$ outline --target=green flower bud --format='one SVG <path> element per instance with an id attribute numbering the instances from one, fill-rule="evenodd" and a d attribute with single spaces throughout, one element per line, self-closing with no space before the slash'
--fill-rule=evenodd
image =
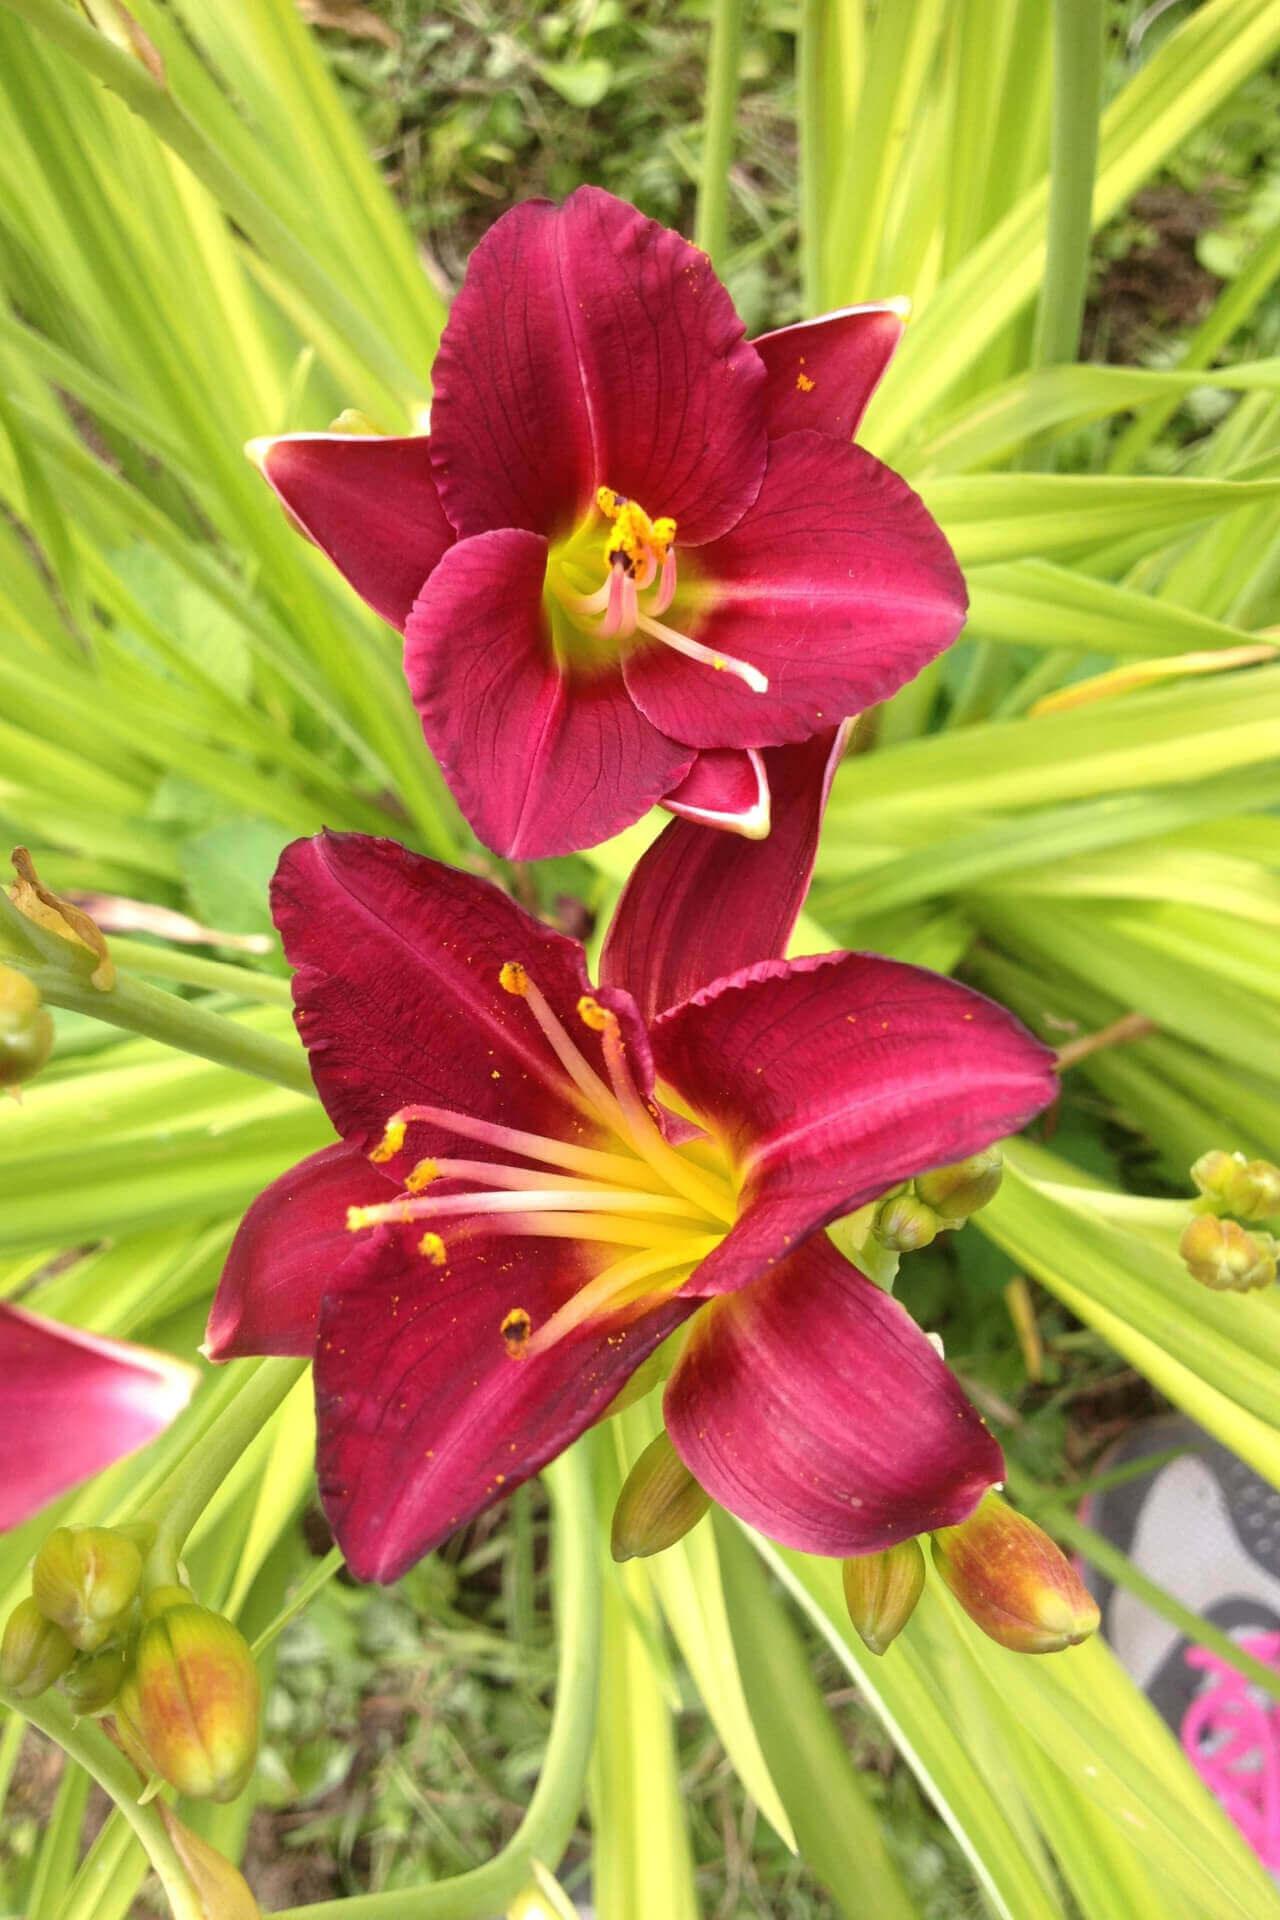
<path id="1" fill-rule="evenodd" d="M 935 1238 L 942 1224 L 936 1212 L 909 1190 L 883 1202 L 877 1210 L 873 1224 L 873 1232 L 882 1245 L 901 1254 L 927 1247 Z"/>
<path id="2" fill-rule="evenodd" d="M 51 1015 L 43 1005 L 38 989 L 25 975 L 10 967 L 0 965 L 0 1087 L 16 1087 L 35 1076 L 47 1061 L 54 1043 L 54 1027 Z"/>
<path id="3" fill-rule="evenodd" d="M 170 1584 L 152 1588 L 142 1598 L 142 1612 L 144 1623 L 156 1619 L 175 1606 L 188 1606 L 196 1604 L 190 1589 L 177 1584 Z"/>
<path id="4" fill-rule="evenodd" d="M 105 1710 L 115 1699 L 125 1678 L 126 1658 L 123 1649 L 107 1649 L 80 1660 L 63 1676 L 62 1688 L 74 1711 L 81 1716 L 95 1715 Z"/>
<path id="5" fill-rule="evenodd" d="M 1193 1217 L 1184 1230 L 1179 1243 L 1179 1250 L 1193 1278 L 1213 1290 L 1246 1292 L 1267 1287 L 1275 1281 L 1277 1270 L 1277 1243 L 1270 1235 L 1263 1233 L 1251 1234 L 1234 1220 L 1221 1218 L 1213 1214 L 1201 1214 Z"/>
<path id="6" fill-rule="evenodd" d="M 223 1617 L 190 1601 L 173 1605 L 144 1626 L 137 1647 L 132 1684 L 121 1697 L 156 1770 L 184 1795 L 224 1802 L 236 1798 L 251 1776 L 259 1742 L 260 1682 L 248 1644 L 235 1626 Z"/>
<path id="7" fill-rule="evenodd" d="M 941 1577 L 969 1616 L 986 1635 L 1012 1651 L 1031 1653 L 1058 1652 L 1087 1638 L 1099 1627 L 1099 1609 L 1065 1555 L 1042 1529 L 990 1491 L 969 1518 L 955 1527 L 941 1529 L 932 1536 L 933 1559 Z"/>
<path id="8" fill-rule="evenodd" d="M 678 1542 L 707 1512 L 711 1501 L 683 1464 L 664 1430 L 646 1447 L 633 1466 L 621 1490 L 613 1516 L 611 1546 L 613 1559 L 619 1562 L 660 1552 Z"/>
<path id="9" fill-rule="evenodd" d="M 926 1573 L 923 1551 L 918 1539 L 911 1538 L 885 1550 L 846 1559 L 842 1571 L 844 1593 L 851 1621 L 871 1653 L 882 1656 L 913 1613 L 923 1587 Z"/>
<path id="10" fill-rule="evenodd" d="M 1265 1160 L 1246 1161 L 1244 1154 L 1213 1150 L 1201 1156 L 1191 1167 L 1191 1177 L 1202 1197 L 1202 1204 L 1213 1212 L 1232 1214 L 1246 1220 L 1261 1220 L 1280 1214 L 1280 1168 Z"/>
<path id="11" fill-rule="evenodd" d="M 45 1541 L 33 1563 L 32 1594 L 46 1618 L 59 1624 L 77 1648 L 88 1653 L 100 1648 L 121 1626 L 137 1593 L 142 1573 L 142 1558 L 137 1544 L 109 1528 L 57 1528 Z"/>
<path id="12" fill-rule="evenodd" d="M 20 1699 L 34 1698 L 52 1686 L 70 1666 L 75 1657 L 75 1649 L 61 1628 L 46 1619 L 33 1598 L 21 1601 L 8 1619 L 0 1646 L 0 1683 Z"/>
<path id="13" fill-rule="evenodd" d="M 985 1151 L 921 1176 L 915 1182 L 917 1196 L 939 1216 L 941 1225 L 946 1228 L 956 1228 L 995 1197 L 1002 1181 L 1003 1161 L 1000 1147 L 992 1146 Z"/>

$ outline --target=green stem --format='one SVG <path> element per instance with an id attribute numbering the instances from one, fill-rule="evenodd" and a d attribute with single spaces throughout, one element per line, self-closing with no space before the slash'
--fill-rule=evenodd
<path id="1" fill-rule="evenodd" d="M 311 306 L 395 394 L 416 393 L 422 383 L 281 220 L 214 147 L 165 86 L 133 55 L 116 46 L 72 7 L 59 0 L 0 0 L 1 4 L 41 32 L 122 99 L 183 162 L 264 255 L 286 273 Z"/>
<path id="2" fill-rule="evenodd" d="M 225 993 L 247 1001 L 289 1009 L 293 1002 L 288 981 L 276 975 L 209 958 L 185 948 L 151 944 L 145 941 L 112 936 L 110 943 L 112 958 L 135 973 L 154 979 L 174 980 L 181 984 Z"/>
<path id="3" fill-rule="evenodd" d="M 131 1765 L 92 1721 L 74 1718 L 68 1705 L 54 1693 L 47 1693 L 34 1700 L 21 1700 L 0 1689 L 0 1702 L 52 1739 L 106 1791 L 136 1835 L 164 1889 L 175 1920 L 207 1920 L 206 1911 L 174 1847 L 157 1805 L 138 1803 L 139 1782 Z"/>
<path id="4" fill-rule="evenodd" d="M 727 244 L 729 180 L 739 88 L 743 0 L 713 0 L 705 124 L 695 232 L 696 242 L 722 268 Z"/>
<path id="5" fill-rule="evenodd" d="M 824 230 L 822 192 L 825 173 L 824 136 L 827 132 L 825 109 L 825 79 L 822 69 L 823 42 L 822 23 L 826 0 L 801 0 L 797 55 L 801 259 L 803 272 L 804 312 L 816 315 L 824 306 L 823 239 Z"/>
<path id="6" fill-rule="evenodd" d="M 1046 266 L 1035 317 L 1032 352 L 1032 365 L 1067 363 L 1076 359 L 1086 294 L 1102 93 L 1105 14 L 1104 0 L 1054 0 L 1054 39 L 1051 177 Z"/>
<path id="7" fill-rule="evenodd" d="M 554 1577 L 559 1648 L 556 1701 L 543 1770 L 522 1822 L 507 1846 L 484 1866 L 429 1886 L 359 1896 L 288 1909 L 275 1920 L 477 1920 L 507 1906 L 529 1882 L 533 1859 L 554 1870 L 571 1838 L 582 1802 L 593 1737 L 600 1672 L 601 1593 L 592 1490 L 584 1451 L 581 1445 L 550 1467 L 545 1478 L 555 1506 Z"/>

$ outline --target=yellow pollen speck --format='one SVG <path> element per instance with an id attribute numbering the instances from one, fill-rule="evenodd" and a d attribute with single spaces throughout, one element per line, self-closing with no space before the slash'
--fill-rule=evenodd
<path id="1" fill-rule="evenodd" d="M 507 961 L 501 968 L 499 974 L 500 985 L 507 992 L 518 997 L 526 996 L 529 982 L 527 971 L 521 963 L 514 961 Z"/>
<path id="2" fill-rule="evenodd" d="M 424 1233 L 418 1243 L 418 1252 L 435 1266 L 444 1266 L 447 1260 L 447 1249 L 444 1241 L 437 1233 L 429 1231 Z"/>
<path id="3" fill-rule="evenodd" d="M 510 1310 L 502 1321 L 500 1331 L 509 1356 L 514 1359 L 522 1359 L 531 1334 L 532 1324 L 530 1316 L 525 1309 L 517 1307 Z"/>
<path id="4" fill-rule="evenodd" d="M 583 994 L 577 1004 L 577 1012 L 584 1024 L 591 1030 L 597 1032 L 604 1032 L 616 1018 L 611 1011 L 603 1007 L 592 995 Z"/>
<path id="5" fill-rule="evenodd" d="M 797 373 L 796 386 L 799 391 L 806 393 L 813 392 L 816 382 L 802 371 Z"/>
<path id="6" fill-rule="evenodd" d="M 406 1123 L 402 1120 L 394 1118 L 386 1123 L 382 1140 L 367 1156 L 374 1164 L 386 1164 L 403 1148 L 406 1134 Z"/>
<path id="7" fill-rule="evenodd" d="M 412 1193 L 419 1193 L 440 1176 L 436 1161 L 428 1158 L 416 1163 L 405 1180 L 406 1189 Z"/>

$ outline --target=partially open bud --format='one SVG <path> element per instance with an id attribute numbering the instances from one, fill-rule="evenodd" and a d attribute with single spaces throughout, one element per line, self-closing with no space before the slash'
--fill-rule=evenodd
<path id="1" fill-rule="evenodd" d="M 19 1086 L 33 1077 L 48 1060 L 54 1041 L 53 1018 L 42 1004 L 38 989 L 24 974 L 7 966 L 0 966 L 0 1087 Z"/>
<path id="2" fill-rule="evenodd" d="M 873 1222 L 873 1233 L 884 1246 L 901 1253 L 911 1252 L 929 1246 L 943 1224 L 932 1208 L 908 1190 L 884 1201 L 878 1209 Z"/>
<path id="3" fill-rule="evenodd" d="M 76 1714 L 84 1716 L 102 1713 L 115 1699 L 125 1678 L 126 1658 L 123 1649 L 111 1648 L 77 1661 L 63 1677 L 62 1689 Z"/>
<path id="4" fill-rule="evenodd" d="M 1252 1234 L 1232 1219 L 1220 1218 L 1213 1214 L 1202 1214 L 1194 1217 L 1184 1230 L 1179 1243 L 1179 1250 L 1193 1278 L 1213 1290 L 1246 1292 L 1267 1287 L 1275 1281 L 1277 1270 L 1277 1245 L 1270 1235 L 1263 1233 Z"/>
<path id="5" fill-rule="evenodd" d="M 131 1688 L 126 1690 L 125 1707 L 157 1772 L 185 1795 L 225 1802 L 238 1796 L 252 1774 L 259 1738 L 260 1682 L 248 1644 L 231 1621 L 188 1600 L 172 1605 L 145 1625 L 138 1643 Z"/>
<path id="6" fill-rule="evenodd" d="M 0 1646 L 0 1684 L 20 1699 L 37 1697 L 55 1683 L 70 1666 L 75 1657 L 75 1649 L 63 1631 L 44 1616 L 33 1599 L 27 1598 L 18 1604 L 8 1619 Z"/>
<path id="7" fill-rule="evenodd" d="M 684 1465 L 664 1430 L 646 1447 L 633 1466 L 619 1494 L 612 1522 L 611 1551 L 615 1562 L 655 1554 L 675 1544 L 707 1513 L 710 1499 Z"/>
<path id="8" fill-rule="evenodd" d="M 1213 1150 L 1202 1155 L 1191 1167 L 1191 1177 L 1202 1197 L 1202 1203 L 1215 1212 L 1232 1214 L 1247 1220 L 1261 1220 L 1280 1214 L 1280 1168 L 1265 1160 L 1246 1161 L 1244 1154 Z"/>
<path id="9" fill-rule="evenodd" d="M 919 1539 L 911 1538 L 885 1550 L 848 1559 L 843 1564 L 843 1588 L 851 1620 L 868 1650 L 877 1655 L 883 1654 L 907 1622 L 915 1608 L 925 1581 L 925 1561 Z"/>
<path id="10" fill-rule="evenodd" d="M 60 1625 L 76 1648 L 89 1653 L 101 1647 L 120 1627 L 137 1593 L 142 1573 L 142 1558 L 137 1544 L 113 1530 L 97 1527 L 63 1528 L 50 1533 L 37 1555 L 32 1570 L 32 1594 L 46 1618 Z"/>
<path id="11" fill-rule="evenodd" d="M 933 1560 L 943 1580 L 971 1618 L 989 1638 L 1016 1652 L 1050 1653 L 1084 1641 L 1099 1627 L 1099 1609 L 1065 1555 L 1042 1529 L 990 1491 L 966 1522 L 936 1531 L 932 1537 Z"/>
<path id="12" fill-rule="evenodd" d="M 1002 1153 L 998 1146 L 992 1146 L 985 1151 L 921 1176 L 915 1182 L 917 1197 L 937 1214 L 944 1229 L 958 1227 L 993 1198 L 1000 1187 L 1003 1169 Z"/>

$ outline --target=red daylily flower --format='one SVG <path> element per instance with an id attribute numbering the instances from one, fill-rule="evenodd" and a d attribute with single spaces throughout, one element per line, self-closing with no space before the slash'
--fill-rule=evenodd
<path id="1" fill-rule="evenodd" d="M 529 201 L 498 220 L 474 252 L 434 363 L 431 439 L 307 433 L 254 443 L 263 472 L 297 522 L 378 612 L 405 633 L 405 668 L 428 742 L 477 834 L 499 853 L 525 859 L 573 851 L 611 837 L 656 804 L 758 837 L 769 830 L 769 796 L 759 749 L 807 739 L 894 692 L 955 638 L 966 614 L 964 583 L 944 536 L 906 483 L 850 440 L 903 330 L 895 303 L 849 309 L 748 341 L 728 295 L 702 252 L 605 192 L 586 186 L 560 206 Z"/>
<path id="2" fill-rule="evenodd" d="M 331 834 L 287 848 L 274 882 L 274 913 L 293 966 L 297 1019 L 321 1097 L 342 1138 L 279 1179 L 252 1207 L 234 1243 L 209 1321 L 210 1354 L 315 1354 L 320 1494 L 348 1560 L 360 1577 L 388 1580 L 544 1465 L 605 1411 L 638 1365 L 675 1329 L 692 1320 L 665 1392 L 666 1427 L 689 1469 L 714 1499 L 784 1543 L 827 1555 L 862 1553 L 964 1518 L 1002 1473 L 1001 1451 L 906 1311 L 841 1256 L 820 1229 L 904 1179 L 969 1154 L 1023 1123 L 1053 1096 L 1052 1057 L 1005 1011 L 951 980 L 867 954 L 778 959 L 805 891 L 817 836 L 826 739 L 768 753 L 778 816 L 770 839 L 754 843 L 674 820 L 632 876 L 605 946 L 604 985 L 591 989 L 581 947 L 531 918 L 495 887 L 377 839 Z"/>
<path id="3" fill-rule="evenodd" d="M 53 1499 L 148 1442 L 167 1427 L 188 1402 L 197 1378 L 195 1370 L 168 1355 L 98 1336 L 0 1302 L 0 1530 L 17 1526 Z"/>

